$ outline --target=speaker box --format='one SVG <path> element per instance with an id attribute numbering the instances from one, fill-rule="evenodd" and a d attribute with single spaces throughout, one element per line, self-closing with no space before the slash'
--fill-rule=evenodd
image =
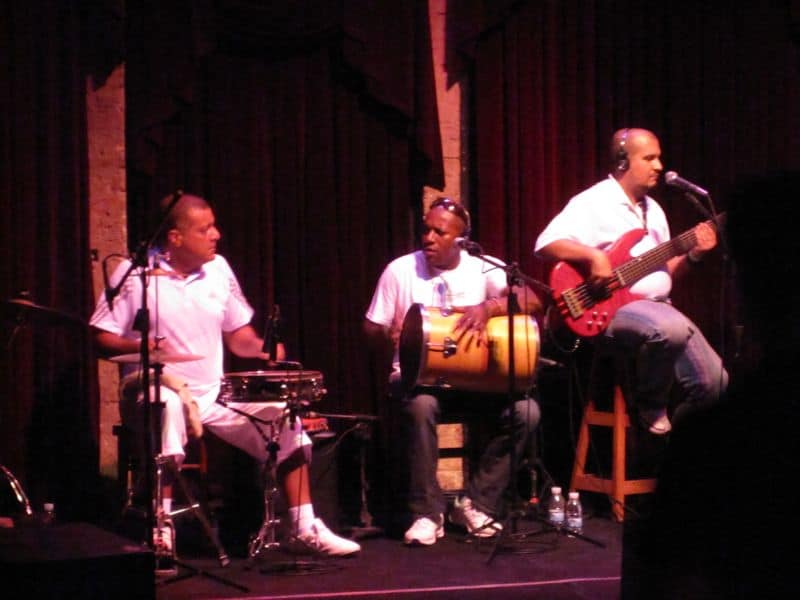
<path id="1" fill-rule="evenodd" d="M 0 580 L 6 590 L 17 590 L 18 597 L 49 599 L 100 598 L 155 598 L 155 574 L 153 553 L 148 547 L 85 523 L 72 523 L 43 527 L 19 527 L 0 530 Z"/>

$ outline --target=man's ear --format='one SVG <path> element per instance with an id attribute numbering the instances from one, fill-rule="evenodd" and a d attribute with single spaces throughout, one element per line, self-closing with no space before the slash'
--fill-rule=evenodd
<path id="1" fill-rule="evenodd" d="M 176 247 L 180 247 L 182 243 L 182 234 L 178 229 L 174 228 L 169 230 L 167 234 L 167 240 L 170 246 Z"/>

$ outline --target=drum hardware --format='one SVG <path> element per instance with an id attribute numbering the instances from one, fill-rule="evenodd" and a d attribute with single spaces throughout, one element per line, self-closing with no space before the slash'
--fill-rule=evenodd
<path id="1" fill-rule="evenodd" d="M 86 326 L 85 322 L 77 316 L 61 310 L 36 303 L 32 301 L 30 292 L 23 291 L 18 294 L 18 297 L 7 300 L 4 304 L 4 311 L 7 317 L 11 318 L 19 324 L 25 324 L 30 321 L 47 325 L 77 325 Z"/>
<path id="2" fill-rule="evenodd" d="M 200 355 L 188 354 L 181 354 L 163 351 L 157 349 L 150 352 L 150 360 L 151 364 L 156 363 L 163 364 L 183 362 L 189 362 L 201 360 L 205 357 Z M 140 363 L 142 358 L 140 353 L 132 353 L 130 354 L 117 355 L 109 358 L 110 361 L 125 364 L 136 364 Z"/>
<path id="3" fill-rule="evenodd" d="M 277 453 L 279 449 L 279 445 L 276 440 L 275 422 L 268 423 L 270 431 L 269 437 L 265 436 L 262 430 L 258 428 L 261 433 L 266 445 L 268 458 L 267 463 L 263 466 L 264 488 L 264 509 L 263 520 L 258 532 L 251 537 L 248 544 L 248 566 L 250 566 L 263 549 L 271 550 L 276 549 L 280 546 L 276 536 L 277 529 L 280 524 L 280 520 L 276 515 L 276 502 L 279 495 L 277 484 Z M 251 415 L 247 416 L 252 419 L 258 419 Z"/>
<path id="4" fill-rule="evenodd" d="M 281 520 L 276 517 L 275 507 L 278 494 L 276 470 L 277 466 L 277 454 L 279 447 L 277 440 L 276 421 L 263 419 L 240 409 L 232 405 L 227 392 L 221 390 L 216 402 L 245 417 L 252 423 L 264 441 L 267 454 L 267 461 L 263 466 L 264 488 L 264 516 L 263 521 L 257 533 L 252 535 L 248 543 L 248 551 L 247 568 L 251 567 L 254 560 L 264 549 L 271 550 L 279 547 L 276 532 Z M 265 434 L 262 426 L 269 428 L 269 435 Z"/>
<path id="5" fill-rule="evenodd" d="M 277 537 L 277 531 L 281 521 L 276 514 L 276 503 L 280 493 L 277 483 L 277 453 L 280 448 L 277 441 L 279 426 L 287 426 L 280 421 L 289 420 L 288 426 L 293 427 L 297 419 L 309 424 L 318 431 L 327 431 L 327 420 L 324 415 L 306 412 L 310 402 L 318 400 L 328 392 L 324 387 L 322 374 L 317 371 L 304 371 L 299 363 L 290 363 L 299 366 L 299 370 L 263 370 L 224 374 L 217 402 L 250 420 L 264 441 L 267 452 L 267 461 L 263 466 L 264 490 L 263 505 L 263 520 L 257 532 L 251 536 L 248 545 L 247 569 L 251 568 L 263 550 L 273 550 L 281 547 Z M 285 403 L 281 416 L 272 420 L 265 420 L 234 406 L 238 403 L 247 404 L 272 403 Z M 261 572 L 273 571 L 302 570 L 312 572 L 315 563 L 309 561 L 294 561 L 284 564 L 273 564 L 269 567 L 262 567 Z M 261 427 L 268 427 L 268 436 Z"/>
<path id="6" fill-rule="evenodd" d="M 442 344 L 429 343 L 427 346 L 429 351 L 441 351 L 444 358 L 448 358 L 456 354 L 458 342 L 449 337 L 445 337 Z M 443 316 L 446 316 L 443 311 Z"/>

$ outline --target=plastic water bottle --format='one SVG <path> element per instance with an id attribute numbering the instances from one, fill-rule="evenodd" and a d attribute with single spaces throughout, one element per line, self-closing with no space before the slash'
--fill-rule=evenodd
<path id="1" fill-rule="evenodd" d="M 580 502 L 579 493 L 576 491 L 571 491 L 568 495 L 568 499 L 565 510 L 566 518 L 566 525 L 569 530 L 578 533 L 582 533 L 583 517 L 582 506 Z"/>
<path id="2" fill-rule="evenodd" d="M 548 505 L 548 515 L 549 523 L 556 528 L 560 528 L 564 525 L 565 517 L 565 501 L 562 495 L 561 487 L 557 486 L 553 486 L 551 489 L 551 496 Z"/>
<path id="3" fill-rule="evenodd" d="M 47 502 L 43 504 L 43 512 L 41 516 L 41 521 L 44 526 L 53 526 L 56 522 L 56 516 L 54 503 Z"/>

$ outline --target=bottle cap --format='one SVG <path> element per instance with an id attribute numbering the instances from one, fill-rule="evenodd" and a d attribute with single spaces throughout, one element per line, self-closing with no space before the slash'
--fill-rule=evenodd
<path id="1" fill-rule="evenodd" d="M 556 495 L 560 495 L 562 491 L 560 486 L 553 486 L 551 489 L 551 494 Z"/>
<path id="2" fill-rule="evenodd" d="M 53 512 L 54 510 L 54 503 L 49 503 L 49 502 L 43 504 L 43 508 L 45 512 Z"/>
<path id="3" fill-rule="evenodd" d="M 568 497 L 571 499 L 578 499 L 579 497 L 579 492 L 575 491 L 571 491 L 570 493 L 569 491 Z"/>

